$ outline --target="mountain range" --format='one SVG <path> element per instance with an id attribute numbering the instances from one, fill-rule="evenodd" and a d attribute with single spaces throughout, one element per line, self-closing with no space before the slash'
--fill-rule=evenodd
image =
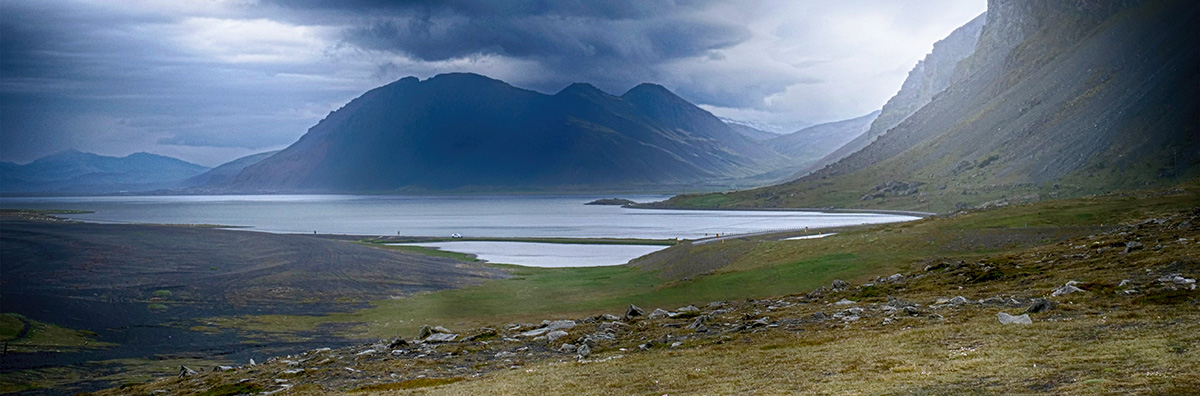
<path id="1" fill-rule="evenodd" d="M 44 157 L 23 165 L 7 162 L 0 162 L 0 192 L 11 194 L 34 193 L 65 194 L 96 194 L 153 190 L 167 188 L 174 188 L 180 180 L 199 175 L 210 168 L 169 157 L 146 153 L 136 153 L 123 157 L 111 157 L 71 150 L 67 150 Z"/>
<path id="2" fill-rule="evenodd" d="M 551 95 L 518 88 L 498 80 L 470 73 L 443 74 L 424 80 L 408 77 L 367 92 L 321 120 L 296 142 L 283 150 L 241 158 L 213 169 L 145 153 L 117 159 L 76 152 L 59 153 L 24 165 L 0 163 L 3 193 L 88 193 L 164 189 L 179 193 L 402 193 L 628 191 L 694 191 L 755 188 L 713 197 L 679 196 L 662 206 L 891 208 L 942 211 L 987 204 L 1082 195 L 1168 183 L 1197 174 L 1200 52 L 1190 39 L 1200 36 L 1200 7 L 1188 1 L 1082 1 L 1076 2 L 989 0 L 988 12 L 952 32 L 912 69 L 899 92 L 878 111 L 859 118 L 817 125 L 784 136 L 722 120 L 656 84 L 641 84 L 618 96 L 579 82 Z"/>
<path id="3" fill-rule="evenodd" d="M 587 84 L 576 83 L 551 96 L 514 87 L 504 82 L 474 74 L 452 72 L 423 80 L 409 77 L 367 92 L 319 122 L 295 144 L 245 169 L 227 183 L 209 186 L 216 190 L 250 192 L 353 192 L 385 193 L 433 191 L 547 191 L 611 189 L 679 189 L 758 175 L 788 165 L 788 159 L 732 130 L 728 125 L 659 85 L 642 84 L 617 97 Z"/>

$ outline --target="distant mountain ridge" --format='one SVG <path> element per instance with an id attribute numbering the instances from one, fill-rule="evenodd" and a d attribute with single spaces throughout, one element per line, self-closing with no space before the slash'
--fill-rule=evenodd
<path id="1" fill-rule="evenodd" d="M 552 96 L 518 88 L 498 80 L 470 73 L 450 73 L 422 81 L 411 77 L 371 90 L 323 119 L 295 144 L 243 170 L 229 182 L 206 186 L 217 191 L 260 192 L 347 192 L 392 193 L 431 191 L 550 191 L 569 190 L 686 188 L 712 182 L 721 183 L 758 175 L 786 165 L 787 159 L 738 133 L 711 114 L 655 84 L 642 84 L 617 97 L 583 83 L 572 84 Z"/>
<path id="2" fill-rule="evenodd" d="M 169 157 L 141 152 L 122 157 L 111 157 L 71 150 L 67 150 L 44 157 L 23 165 L 4 163 L 0 170 L 0 193 L 24 193 L 91 194 L 149 190 L 174 187 L 174 182 L 206 172 L 209 168 Z"/>
<path id="3" fill-rule="evenodd" d="M 798 166 L 806 166 L 820 159 L 865 134 L 882 111 L 877 110 L 866 115 L 845 120 L 819 124 L 808 127 L 789 134 L 779 136 L 766 141 L 767 145 L 777 152 L 795 160 Z"/>

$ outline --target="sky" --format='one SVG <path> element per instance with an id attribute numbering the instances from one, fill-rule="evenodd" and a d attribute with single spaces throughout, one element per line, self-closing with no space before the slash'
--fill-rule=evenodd
<path id="1" fill-rule="evenodd" d="M 716 115 L 785 132 L 816 123 L 853 118 L 879 109 L 899 88 L 910 69 L 932 49 L 932 44 L 986 10 L 986 0 L 749 0 L 739 1 L 663 0 L 586 1 L 582 0 L 418 0 L 396 1 L 360 0 L 325 1 L 311 0 L 0 0 L 0 161 L 24 163 L 68 148 L 117 157 L 147 151 L 211 167 L 245 155 L 287 147 L 332 111 L 370 89 L 407 76 L 424 79 L 446 72 L 472 72 L 503 80 L 515 86 L 551 94 L 574 82 L 588 82 L 616 96 L 642 82 L 658 83 Z"/>

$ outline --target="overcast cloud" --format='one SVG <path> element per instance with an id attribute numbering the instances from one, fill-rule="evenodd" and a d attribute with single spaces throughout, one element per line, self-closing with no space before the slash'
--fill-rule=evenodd
<path id="1" fill-rule="evenodd" d="M 986 0 L 828 1 L 761 0 L 743 1 L 356 1 L 150 0 L 113 2 L 104 0 L 30 1 L 0 0 L 0 160 L 23 163 L 68 147 L 112 156 L 148 151 L 211 166 L 248 154 L 286 147 L 327 114 L 367 90 L 409 75 L 424 79 L 443 72 L 478 72 L 523 88 L 552 93 L 574 82 L 588 82 L 617 95 L 641 82 L 657 82 L 720 116 L 792 129 L 808 124 L 851 118 L 876 110 L 899 88 L 908 71 L 940 39 L 985 10 Z"/>

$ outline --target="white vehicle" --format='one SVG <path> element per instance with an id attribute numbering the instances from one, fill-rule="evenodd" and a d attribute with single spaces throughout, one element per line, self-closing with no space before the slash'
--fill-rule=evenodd
<path id="1" fill-rule="evenodd" d="M 464 237 L 460 234 L 458 233 L 454 233 L 450 236 L 455 239 L 460 239 Z"/>

